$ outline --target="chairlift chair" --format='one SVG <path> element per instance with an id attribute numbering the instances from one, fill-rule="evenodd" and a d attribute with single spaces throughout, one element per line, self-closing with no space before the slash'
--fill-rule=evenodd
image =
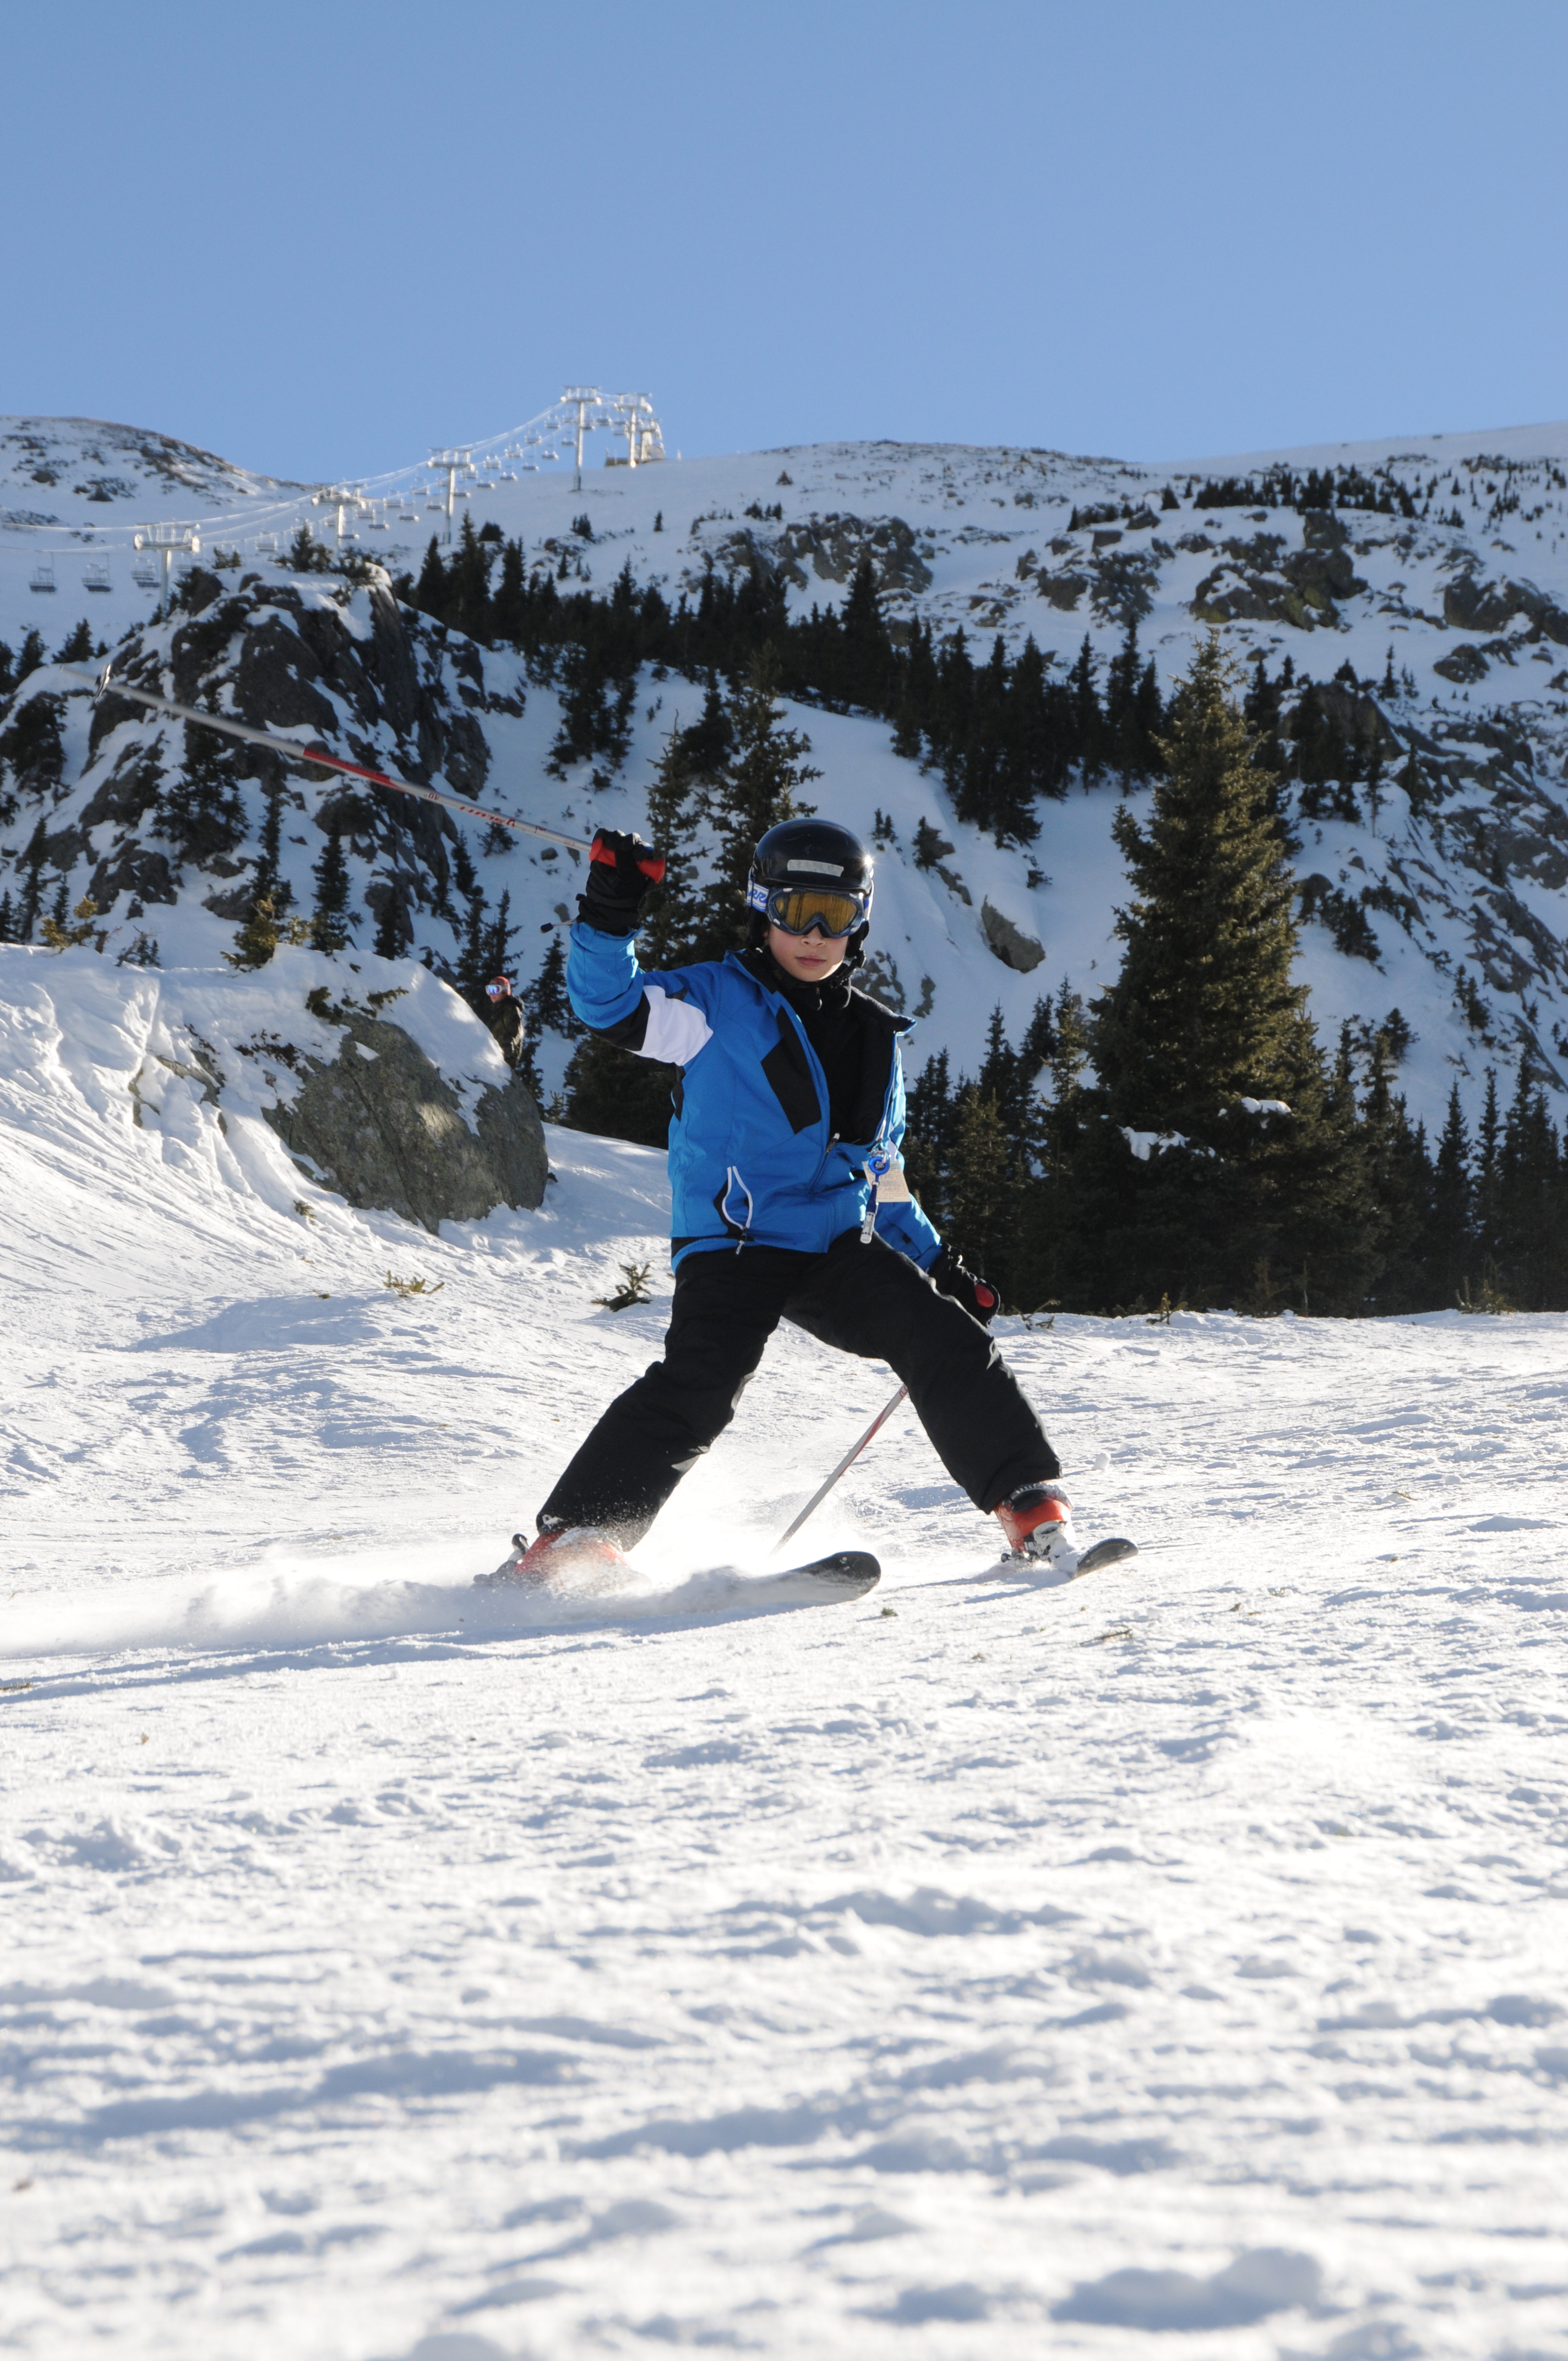
<path id="1" fill-rule="evenodd" d="M 54 563 L 52 558 L 38 560 L 31 576 L 29 587 L 34 593 L 54 593 L 57 588 L 54 574 Z"/>

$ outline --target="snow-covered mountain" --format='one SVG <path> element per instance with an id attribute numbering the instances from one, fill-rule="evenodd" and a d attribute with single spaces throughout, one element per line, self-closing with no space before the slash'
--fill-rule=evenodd
<path id="1" fill-rule="evenodd" d="M 1414 1033 L 1402 1080 L 1413 1110 L 1435 1125 L 1455 1076 L 1474 1115 L 1484 1069 L 1527 1055 L 1553 1091 L 1568 1078 L 1568 811 L 1561 776 L 1568 728 L 1568 425 L 1549 425 L 1148 467 L 1037 451 L 834 445 L 585 474 L 479 477 L 466 496 L 473 520 L 602 593 L 623 566 L 672 598 L 760 555 L 784 573 L 793 613 L 839 600 L 859 555 L 872 557 L 888 615 L 1018 649 L 1032 635 L 1060 676 L 1087 638 L 1102 673 L 1133 619 L 1168 690 L 1203 630 L 1218 622 L 1239 658 L 1328 683 L 1347 665 L 1399 747 L 1417 749 L 1429 795 L 1413 814 L 1390 763 L 1376 805 L 1360 817 L 1299 819 L 1299 871 L 1321 917 L 1358 912 L 1355 927 L 1308 926 L 1301 958 L 1321 1028 L 1381 1022 L 1396 1006 Z M 247 577 L 246 627 L 311 646 L 374 650 L 378 628 L 372 594 L 280 569 L 274 553 L 302 522 L 333 542 L 338 514 L 310 489 L 276 484 L 156 436 L 71 420 L 7 422 L 0 543 L 0 637 L 16 649 L 33 627 L 56 649 L 81 615 L 104 642 L 141 625 L 141 671 L 238 700 L 238 710 L 361 749 L 570 833 L 640 821 L 649 769 L 674 719 L 695 719 L 698 691 L 676 677 L 642 684 L 627 760 L 608 785 L 545 771 L 559 717 L 554 691 L 527 682 L 521 664 L 404 616 L 378 627 L 407 642 L 403 710 L 367 662 L 346 686 L 317 654 L 282 665 L 312 696 L 294 716 L 249 704 L 222 646 L 192 658 L 200 623 L 146 628 L 157 589 L 134 578 L 136 523 L 193 520 L 208 558 L 228 552 Z M 1043 806 L 1037 842 L 1006 851 L 956 818 L 940 780 L 894 753 L 884 723 L 799 708 L 823 777 L 816 800 L 863 829 L 883 811 L 894 828 L 878 889 L 882 989 L 924 1019 L 914 1058 L 943 1046 L 971 1070 L 994 1005 L 1016 1037 L 1038 994 L 1068 982 L 1089 993 L 1114 969 L 1123 871 L 1110 837 L 1113 785 Z M 147 933 L 168 960 L 212 961 L 227 944 L 257 853 L 263 798 L 251 782 L 237 834 L 214 855 L 144 841 L 124 785 L 161 730 L 119 707 L 107 730 L 75 692 L 64 706 L 65 761 L 45 800 L 48 831 L 70 899 L 114 880 L 109 956 Z M 508 889 L 525 975 L 573 904 L 569 854 L 488 851 L 477 827 L 468 846 L 490 906 Z M 445 517 L 411 494 L 346 518 L 359 555 L 410 570 Z M 365 818 L 353 835 L 353 899 L 367 920 L 395 882 L 395 826 Z M 319 791 L 301 797 L 283 850 L 283 870 L 302 902 L 321 844 Z M 14 886 L 39 807 L 24 795 L 0 833 L 0 884 Z M 414 948 L 452 956 L 455 932 L 426 899 L 411 907 Z M 912 840 L 927 818 L 956 847 L 940 871 L 915 866 Z M 1008 929 L 1045 955 L 1025 972 L 998 954 Z M 18 701 L 65 687 L 47 666 L 30 675 Z M 183 759 L 179 732 L 162 731 L 166 770 Z M 565 1059 L 558 1042 L 543 1061 L 553 1085 Z"/>

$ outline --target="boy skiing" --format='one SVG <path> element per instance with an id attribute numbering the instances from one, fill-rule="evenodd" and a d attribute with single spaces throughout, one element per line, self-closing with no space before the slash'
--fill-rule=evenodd
<path id="1" fill-rule="evenodd" d="M 904 1183 L 897 1158 L 905 1117 L 899 1038 L 909 1024 L 850 985 L 870 926 L 873 860 L 849 829 L 806 818 L 772 828 L 756 846 L 748 887 L 748 949 L 661 974 L 641 970 L 632 941 L 645 896 L 663 878 L 664 860 L 632 834 L 597 832 L 566 967 L 571 1005 L 589 1029 L 632 1053 L 676 1065 L 669 1147 L 675 1289 L 663 1356 L 609 1406 L 539 1510 L 532 1543 L 521 1533 L 493 1580 L 532 1583 L 570 1568 L 609 1568 L 644 1534 L 679 1481 L 725 1428 L 781 1317 L 823 1344 L 892 1366 L 946 1467 L 982 1512 L 996 1514 L 1013 1556 L 1070 1574 L 1079 1558 L 1057 1455 L 987 1332 L 999 1299 L 940 1239 Z"/>

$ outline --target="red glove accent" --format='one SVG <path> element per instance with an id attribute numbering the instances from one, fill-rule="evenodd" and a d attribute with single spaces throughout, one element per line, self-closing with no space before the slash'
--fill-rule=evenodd
<path id="1" fill-rule="evenodd" d="M 650 884 L 663 884 L 667 864 L 664 856 L 641 844 L 641 840 L 627 832 L 598 830 L 593 838 L 589 855 L 590 864 L 596 863 L 621 871 L 630 862 Z"/>

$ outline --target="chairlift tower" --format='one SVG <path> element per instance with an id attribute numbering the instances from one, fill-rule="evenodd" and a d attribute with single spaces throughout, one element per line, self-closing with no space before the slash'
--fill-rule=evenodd
<path id="1" fill-rule="evenodd" d="M 313 504 L 335 509 L 335 547 L 340 554 L 344 544 L 345 519 L 350 511 L 357 514 L 365 504 L 360 489 L 356 486 L 341 484 L 322 489 L 313 495 Z"/>
<path id="2" fill-rule="evenodd" d="M 576 490 L 581 492 L 584 434 L 588 429 L 588 412 L 601 403 L 602 396 L 598 389 L 579 386 L 564 388 L 560 400 L 560 408 L 576 410 Z"/>
<path id="3" fill-rule="evenodd" d="M 201 543 L 198 529 L 175 523 L 155 523 L 139 529 L 133 537 L 133 547 L 137 551 L 148 550 L 162 558 L 163 582 L 161 599 L 155 618 L 167 617 L 171 608 L 172 577 L 176 556 L 195 555 L 200 552 Z"/>
<path id="4" fill-rule="evenodd" d="M 444 538 L 449 546 L 452 541 L 456 484 L 459 474 L 473 473 L 472 445 L 459 448 L 433 449 L 427 464 L 433 470 L 445 472 L 447 476 L 445 508 L 446 526 Z"/>
<path id="5" fill-rule="evenodd" d="M 625 435 L 628 448 L 625 465 L 630 468 L 664 459 L 662 433 L 649 396 L 628 392 L 612 398 L 612 421 L 616 430 Z"/>

